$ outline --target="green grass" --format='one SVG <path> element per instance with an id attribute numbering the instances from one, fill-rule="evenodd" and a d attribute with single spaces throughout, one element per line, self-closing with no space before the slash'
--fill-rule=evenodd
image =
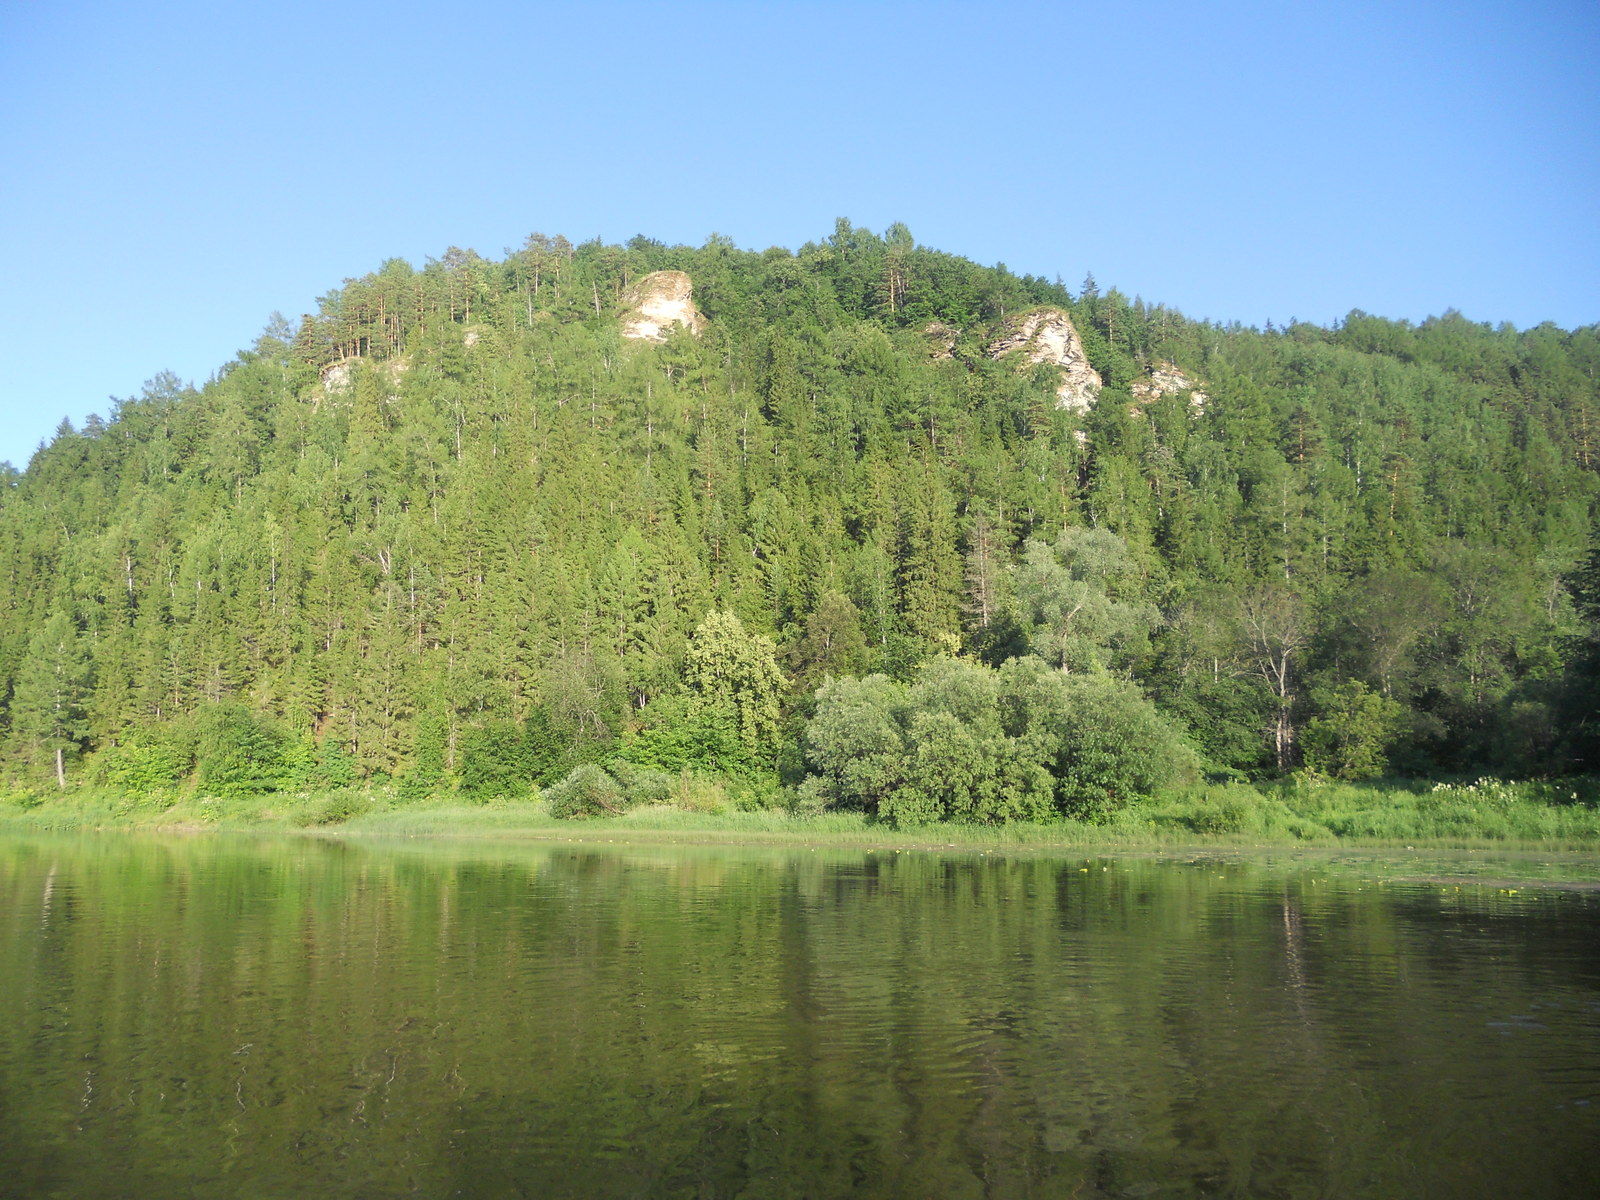
<path id="1" fill-rule="evenodd" d="M 756 808 L 713 780 L 680 790 L 672 803 L 641 807 L 620 816 L 585 820 L 557 820 L 536 800 L 475 804 L 454 795 L 404 800 L 393 787 L 223 798 L 189 794 L 135 797 L 95 788 L 41 791 L 0 789 L 0 829 L 321 830 L 345 835 L 781 843 L 1009 848 L 1057 846 L 1132 847 L 1191 845 L 1403 845 L 1600 850 L 1600 778 L 1570 780 L 1509 782 L 1486 779 L 1443 783 L 1391 780 L 1356 785 L 1303 778 L 1264 787 L 1241 784 L 1203 785 L 1172 792 L 1127 808 L 1103 824 L 1077 823 L 896 827 L 857 813 L 800 814 L 781 807 Z"/>
<path id="2" fill-rule="evenodd" d="M 1153 831 L 1186 829 L 1203 836 L 1275 842 L 1397 844 L 1412 843 L 1462 847 L 1534 845 L 1552 849 L 1591 849 L 1600 847 L 1600 780 L 1588 777 L 1568 780 L 1508 782 L 1490 779 L 1444 782 L 1391 780 L 1356 784 L 1303 778 L 1260 789 L 1240 784 L 1199 787 L 1161 797 L 1119 814 L 1117 825 L 1141 823 Z"/>
<path id="3" fill-rule="evenodd" d="M 7 826 L 40 829 L 298 829 L 337 824 L 387 805 L 393 799 L 383 792 L 348 789 L 316 793 L 278 793 L 260 796 L 220 797 L 189 793 L 126 794 L 103 788 L 85 787 L 59 791 L 0 790 L 0 828 Z"/>

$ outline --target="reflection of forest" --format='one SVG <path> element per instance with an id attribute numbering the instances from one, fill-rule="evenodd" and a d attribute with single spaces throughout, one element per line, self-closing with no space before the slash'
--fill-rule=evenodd
<path id="1" fill-rule="evenodd" d="M 86 1192 L 114 1177 L 119 1191 L 288 1194 L 316 1183 L 337 1193 L 824 1195 L 1291 1194 L 1310 1180 L 1338 1195 L 1499 1194 L 1568 1195 L 1584 1178 L 1597 1115 L 1574 1104 L 1600 1085 L 1600 968 L 1594 900 L 1584 894 L 1388 886 L 1249 863 L 1114 861 L 895 853 L 543 847 L 390 849 L 333 843 L 35 839 L 0 844 L 0 1091 L 8 1187 Z"/>

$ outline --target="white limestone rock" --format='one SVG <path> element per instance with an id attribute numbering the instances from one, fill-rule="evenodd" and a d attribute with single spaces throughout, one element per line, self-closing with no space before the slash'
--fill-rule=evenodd
<path id="1" fill-rule="evenodd" d="M 352 385 L 355 367 L 359 359 L 346 359 L 331 364 L 321 369 L 320 378 L 324 391 L 330 396 L 343 394 L 349 390 Z"/>
<path id="2" fill-rule="evenodd" d="M 951 359 L 958 336 L 960 331 L 942 322 L 936 320 L 928 322 L 920 331 L 928 341 L 930 357 L 939 361 Z"/>
<path id="3" fill-rule="evenodd" d="M 697 336 L 705 326 L 705 319 L 693 303 L 691 279 L 685 272 L 668 270 L 655 272 L 640 279 L 624 294 L 622 301 L 625 307 L 622 322 L 622 335 L 630 339 L 664 342 L 668 331 L 675 323 L 685 326 Z"/>
<path id="4" fill-rule="evenodd" d="M 372 371 L 376 373 L 381 385 L 397 388 L 401 376 L 409 369 L 410 363 L 408 356 L 398 356 L 382 360 L 375 360 L 352 357 L 339 360 L 322 368 L 320 375 L 323 393 L 330 398 L 346 395 L 352 390 L 359 364 L 366 362 Z M 391 395 L 390 400 L 397 398 Z"/>
<path id="5" fill-rule="evenodd" d="M 1087 360 L 1080 338 L 1068 315 L 1060 309 L 1047 306 L 1009 319 L 1001 336 L 989 344 L 986 352 L 995 360 L 1014 353 L 1019 355 L 1019 366 L 1028 367 L 1045 362 L 1060 369 L 1061 383 L 1057 390 L 1057 407 L 1069 410 L 1084 412 L 1093 405 L 1103 387 L 1103 381 Z"/>
<path id="6" fill-rule="evenodd" d="M 1188 393 L 1190 406 L 1198 412 L 1203 410 L 1208 399 L 1200 384 L 1171 363 L 1162 361 L 1153 364 L 1145 378 L 1132 382 L 1130 390 L 1136 402 L 1150 403 L 1165 397 Z"/>

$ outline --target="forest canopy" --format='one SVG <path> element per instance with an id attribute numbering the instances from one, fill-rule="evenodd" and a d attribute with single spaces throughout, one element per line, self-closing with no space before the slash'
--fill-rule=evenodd
<path id="1" fill-rule="evenodd" d="M 1488 327 L 1451 312 L 1415 325 L 1354 312 L 1334 327 L 1216 325 L 1087 281 L 1078 289 L 920 246 L 902 224 L 878 234 L 845 222 L 801 249 L 589 243 L 535 235 L 497 261 L 454 248 L 418 269 L 398 258 L 327 293 L 297 322 L 275 322 L 200 389 L 163 374 L 79 430 L 68 426 L 0 486 L 0 771 L 14 780 L 91 779 L 131 790 L 263 791 L 391 780 L 406 794 L 520 795 L 567 778 L 570 805 L 596 807 L 690 769 L 782 784 L 804 805 L 856 807 L 913 820 L 1091 815 L 1187 776 L 1553 774 L 1594 764 L 1599 613 L 1600 329 Z M 1065 401 L 1062 369 L 998 347 L 1021 315 L 1062 314 L 1099 386 L 1086 406 Z M 647 341 L 623 335 L 641 281 L 661 270 L 685 273 L 703 323 Z"/>

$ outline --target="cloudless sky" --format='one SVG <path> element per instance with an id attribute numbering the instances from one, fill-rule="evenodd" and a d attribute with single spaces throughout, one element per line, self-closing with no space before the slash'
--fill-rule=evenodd
<path id="1" fill-rule="evenodd" d="M 1415 321 L 1454 307 L 1473 320 L 1576 327 L 1600 320 L 1600 7 L 1593 0 L 1309 5 L 1277 3 L 645 3 L 310 4 L 9 2 L 0 12 L 0 457 L 21 467 L 66 416 L 78 423 L 165 369 L 198 384 L 258 336 L 275 309 L 294 321 L 325 292 L 397 255 L 419 266 L 456 244 L 497 259 L 532 232 L 620 242 L 635 234 L 698 245 L 713 231 L 755 250 L 824 238 L 839 215 L 878 231 L 898 219 L 934 248 L 1079 285 L 1084 276 L 1212 320 L 1336 322 L 1352 308 Z"/>

